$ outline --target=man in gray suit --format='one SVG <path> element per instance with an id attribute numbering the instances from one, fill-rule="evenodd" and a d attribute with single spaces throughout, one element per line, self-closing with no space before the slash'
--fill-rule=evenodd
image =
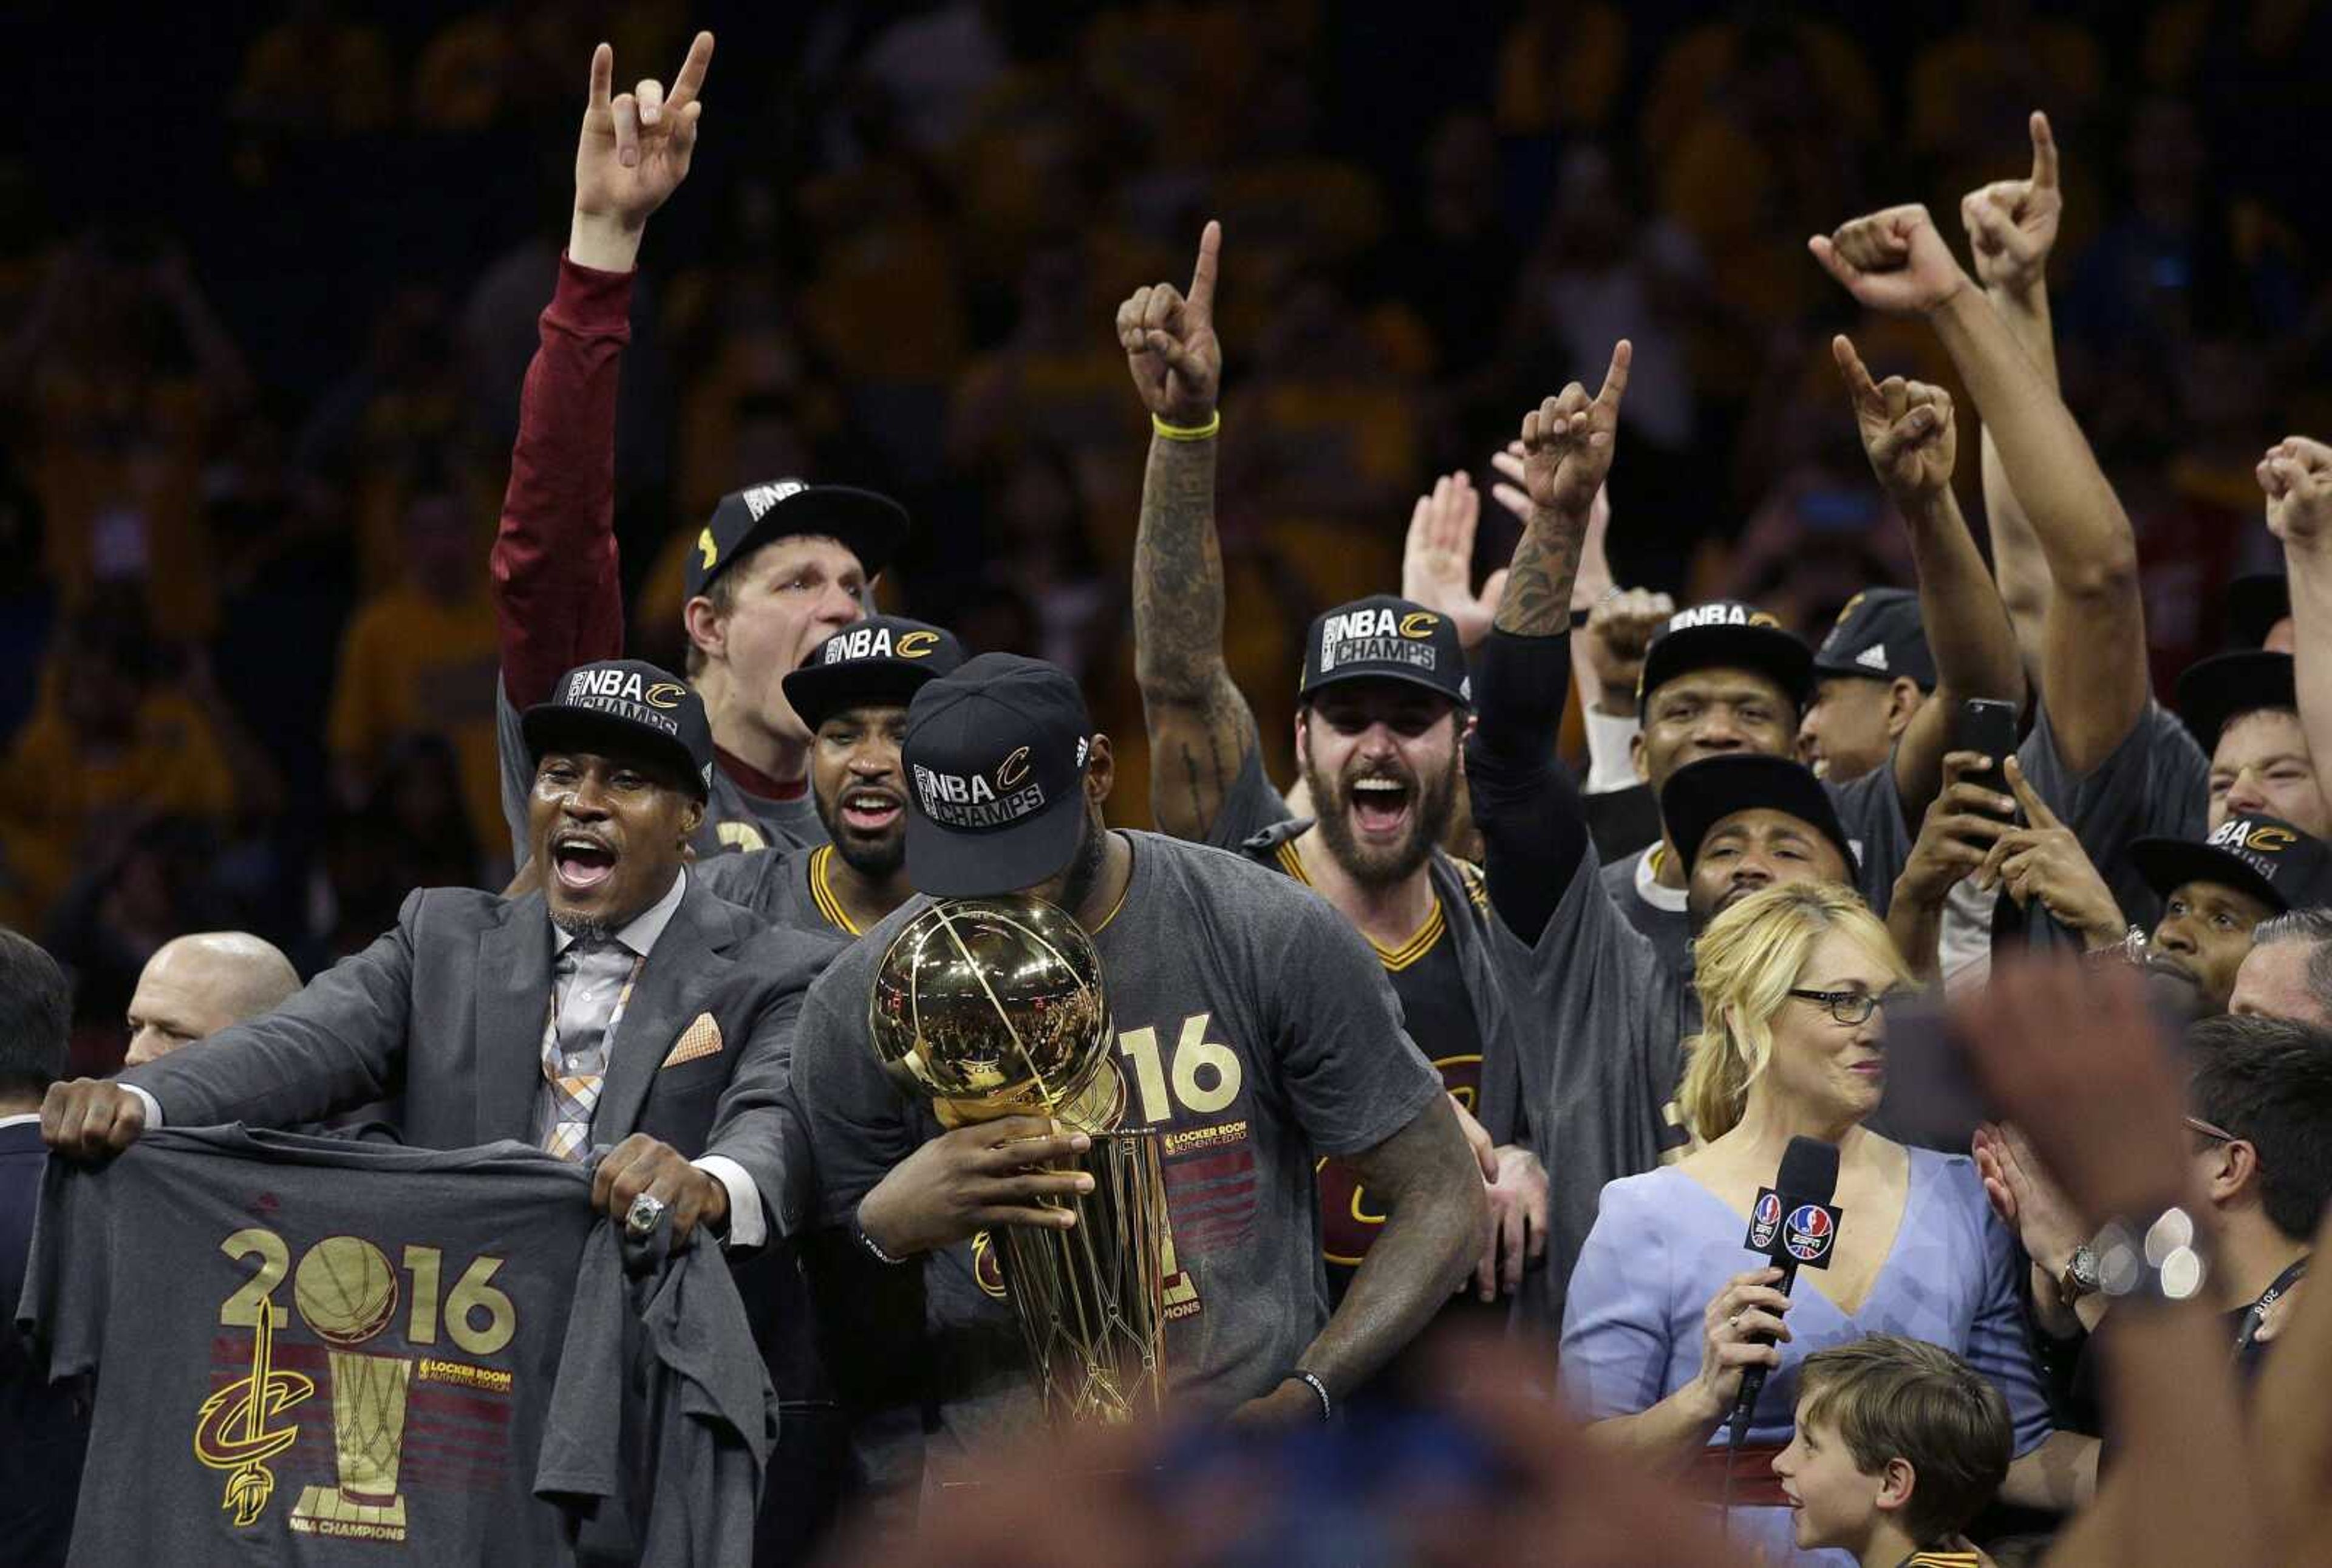
<path id="1" fill-rule="evenodd" d="M 53 1085 L 42 1108 L 43 1134 L 54 1150 L 86 1158 L 122 1149 L 150 1124 L 291 1125 L 390 1097 L 407 1143 L 447 1149 L 516 1138 L 576 1161 L 611 1143 L 596 1172 L 593 1201 L 643 1231 L 668 1213 L 678 1237 L 706 1222 L 741 1247 L 790 1229 L 808 1182 L 798 1170 L 788 1196 L 782 1097 L 789 1076 L 792 1030 L 805 989 L 836 947 L 803 932 L 772 930 L 697 885 L 684 869 L 684 847 L 702 821 L 712 755 L 704 709 L 684 683 L 650 664 L 611 660 L 572 669 L 522 721 L 535 768 L 528 815 L 532 853 L 548 870 L 542 891 L 511 900 L 468 889 L 420 889 L 407 898 L 396 928 L 319 977 L 277 1009 L 120 1076 Z"/>

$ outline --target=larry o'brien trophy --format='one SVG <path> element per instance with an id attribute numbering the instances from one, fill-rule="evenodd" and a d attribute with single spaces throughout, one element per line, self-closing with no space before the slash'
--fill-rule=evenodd
<path id="1" fill-rule="evenodd" d="M 1158 1139 L 1152 1130 L 1116 1127 L 1123 1086 L 1108 1059 L 1113 1036 L 1098 957 L 1087 935 L 1064 910 L 1037 897 L 1018 895 L 937 901 L 902 928 L 879 962 L 869 1006 L 871 1040 L 887 1073 L 898 1086 L 932 1101 L 941 1123 L 954 1127 L 1014 1115 L 1048 1116 L 1091 1137 L 1091 1148 L 1075 1162 L 1094 1179 L 1094 1192 L 1046 1201 L 1076 1211 L 1074 1228 L 998 1227 L 1004 1280 L 1047 1413 L 1056 1425 L 1123 1423 L 1161 1409 L 1164 1384 L 1162 1263 L 1167 1213 Z"/>
<path id="2" fill-rule="evenodd" d="M 291 1527 L 298 1532 L 403 1540 L 406 1525 L 405 1501 L 397 1489 L 406 1418 L 406 1391 L 413 1362 L 404 1358 L 362 1353 L 355 1348 L 378 1335 L 395 1316 L 399 1296 L 396 1274 L 381 1249 L 359 1237 L 338 1236 L 324 1238 L 304 1254 L 294 1275 L 294 1303 L 311 1330 L 327 1343 L 339 1485 L 306 1487 L 291 1516 Z"/>

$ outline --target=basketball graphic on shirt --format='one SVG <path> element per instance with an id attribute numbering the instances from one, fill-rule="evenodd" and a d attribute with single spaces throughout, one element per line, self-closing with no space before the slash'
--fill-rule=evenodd
<path id="1" fill-rule="evenodd" d="M 317 1335 L 336 1347 L 346 1348 L 360 1344 L 380 1333 L 393 1318 L 398 1303 L 398 1288 L 395 1272 L 380 1249 L 364 1238 L 342 1235 L 322 1238 L 301 1257 L 294 1276 L 294 1297 L 301 1316 Z"/>

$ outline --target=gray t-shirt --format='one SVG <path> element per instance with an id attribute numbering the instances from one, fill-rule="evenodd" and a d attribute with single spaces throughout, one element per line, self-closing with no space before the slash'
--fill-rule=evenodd
<path id="1" fill-rule="evenodd" d="M 2020 764 L 2036 792 L 2073 832 L 2118 903 L 2125 919 L 2151 930 L 2160 916 L 2161 903 L 2130 861 L 2129 846 L 2137 838 L 2153 836 L 2198 840 L 2207 829 L 2210 760 L 2181 720 L 2151 700 L 2136 723 L 2109 756 L 2085 777 L 2076 777 L 2060 759 L 2045 704 L 2019 752 Z"/>
<path id="2" fill-rule="evenodd" d="M 1524 1056 L 1523 1092 L 1536 1150 L 1552 1177 L 1553 1210 L 1547 1271 L 1557 1298 L 1550 1307 L 1559 1321 L 1563 1289 L 1594 1221 L 1603 1185 L 1681 1156 L 1687 1140 L 1675 1103 L 1684 1056 L 1682 1042 L 1700 1027 L 1699 1007 L 1688 977 L 1663 960 L 1653 942 L 1630 923 L 1601 883 L 1592 848 L 1585 854 L 1530 955 L 1531 1016 L 1543 1020 L 1551 1049 Z"/>
<path id="3" fill-rule="evenodd" d="M 716 856 L 695 864 L 693 874 L 708 891 L 761 917 L 772 925 L 830 935 L 855 937 L 863 933 L 847 914 L 829 884 L 829 868 L 834 851 L 830 843 L 811 847 Z"/>
<path id="4" fill-rule="evenodd" d="M 808 789 L 794 799 L 773 800 L 747 792 L 715 763 L 704 820 L 691 843 L 700 860 L 708 862 L 728 851 L 783 850 L 825 843 L 827 837 Z M 512 866 L 522 869 L 531 856 L 527 808 L 534 770 L 521 727 L 520 717 L 499 680 L 496 685 L 496 717 L 500 785 L 505 820 L 512 838 Z"/>
<path id="5" fill-rule="evenodd" d="M 1403 1129 L 1441 1094 L 1439 1076 L 1403 1032 L 1381 963 L 1330 905 L 1283 875 L 1228 854 L 1143 832 L 1125 832 L 1134 861 L 1125 901 L 1095 932 L 1117 1047 L 1104 1066 L 1123 1086 L 1123 1125 L 1151 1124 L 1162 1134 L 1170 1226 L 1165 1359 L 1177 1410 L 1188 1416 L 1223 1412 L 1277 1385 L 1328 1319 L 1314 1166 L 1318 1157 L 1361 1153 Z M 822 1219 L 851 1228 L 860 1199 L 940 1128 L 927 1105 L 905 1100 L 881 1071 L 869 1041 L 866 1011 L 874 972 L 895 932 L 925 905 L 916 899 L 846 950 L 810 990 L 796 1040 L 794 1089 L 821 1178 Z M 923 1259 L 922 1343 L 896 1350 L 927 1369 L 922 1417 L 932 1476 L 944 1480 L 969 1458 L 1039 1420 L 1025 1356 L 984 1237 Z M 874 1460 L 886 1477 L 905 1479 L 895 1450 Z"/>
<path id="6" fill-rule="evenodd" d="M 19 1318 L 45 1351 L 52 1379 L 97 1373 L 92 1434 L 70 1562 L 93 1565 L 151 1563 L 371 1563 L 391 1544 L 428 1563 L 569 1563 L 579 1519 L 586 1546 L 653 1550 L 655 1563 L 727 1563 L 749 1544 L 759 1480 L 775 1436 L 776 1403 L 718 1248 L 692 1247 L 636 1286 L 627 1278 L 584 1169 L 514 1143 L 447 1152 L 228 1128 L 157 1129 L 103 1167 L 51 1161 Z"/>
<path id="7" fill-rule="evenodd" d="M 1857 859 L 1854 884 L 1870 908 L 1883 918 L 1890 904 L 1894 884 L 1908 859 L 1916 830 L 1906 821 L 1891 761 L 1853 779 L 1824 784 Z M 1673 971 L 1689 978 L 1690 961 L 1690 918 L 1683 908 L 1665 909 L 1646 900 L 1637 884 L 1638 866 L 1656 846 L 1649 846 L 1601 868 L 1601 883 L 1634 928 L 1647 936 Z"/>

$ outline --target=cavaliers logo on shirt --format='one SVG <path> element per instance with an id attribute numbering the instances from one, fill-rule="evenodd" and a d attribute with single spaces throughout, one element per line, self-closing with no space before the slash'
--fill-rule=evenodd
<path id="1" fill-rule="evenodd" d="M 448 1289 L 442 1250 L 420 1244 L 402 1247 L 397 1266 L 381 1245 L 351 1234 L 324 1237 L 293 1259 L 292 1245 L 272 1229 L 253 1226 L 229 1235 L 219 1248 L 228 1259 L 256 1264 L 218 1309 L 221 1327 L 251 1331 L 247 1347 L 225 1334 L 214 1340 L 214 1388 L 197 1410 L 192 1446 L 198 1461 L 225 1475 L 221 1507 L 244 1530 L 261 1523 L 278 1487 L 276 1465 L 308 1481 L 285 1520 L 293 1533 L 396 1544 L 407 1540 L 406 1487 L 436 1480 L 446 1453 L 461 1454 L 466 1465 L 503 1446 L 515 1373 L 491 1363 L 518 1333 L 516 1306 L 490 1282 L 504 1260 L 483 1255 L 469 1260 Z M 446 1360 L 427 1353 L 444 1339 L 471 1360 Z M 277 1299 L 289 1276 L 290 1308 Z M 311 1401 L 324 1393 L 327 1421 Z M 305 1335 L 285 1336 L 296 1318 Z"/>

